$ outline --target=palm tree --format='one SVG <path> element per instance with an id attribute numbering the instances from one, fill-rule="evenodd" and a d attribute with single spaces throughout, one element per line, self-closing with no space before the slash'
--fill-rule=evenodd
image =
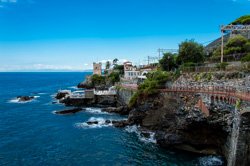
<path id="1" fill-rule="evenodd" d="M 116 58 L 113 60 L 113 65 L 116 65 L 119 60 Z"/>
<path id="2" fill-rule="evenodd" d="M 109 61 L 107 61 L 106 64 L 106 70 L 110 69 L 110 67 L 111 65 Z"/>

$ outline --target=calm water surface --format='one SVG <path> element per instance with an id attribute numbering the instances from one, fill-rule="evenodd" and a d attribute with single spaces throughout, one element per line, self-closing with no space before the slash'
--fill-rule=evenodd
<path id="1" fill-rule="evenodd" d="M 166 150 L 160 148 L 149 140 L 145 140 L 140 137 L 134 128 L 118 129 L 111 126 L 106 126 L 102 125 L 91 128 L 87 127 L 84 122 L 90 119 L 96 119 L 100 121 L 107 119 L 124 119 L 125 117 L 113 114 L 101 113 L 100 109 L 96 108 L 89 108 L 86 112 L 82 112 L 72 115 L 55 115 L 52 111 L 64 109 L 65 107 L 59 104 L 52 104 L 53 100 L 53 95 L 60 89 L 65 89 L 74 90 L 76 85 L 83 80 L 88 73 L 0 73 L 0 165 L 61 165 L 59 166 L 69 165 L 168 165 L 172 166 L 179 165 L 220 165 L 222 161 L 218 157 L 208 156 L 194 156 Z M 36 99 L 31 102 L 23 103 L 17 103 L 15 97 L 20 95 L 29 95 L 36 96 Z"/>

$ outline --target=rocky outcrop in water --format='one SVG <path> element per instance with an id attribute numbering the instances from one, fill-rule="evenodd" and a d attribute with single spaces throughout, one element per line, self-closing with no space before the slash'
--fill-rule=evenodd
<path id="1" fill-rule="evenodd" d="M 74 109 L 70 109 L 59 111 L 55 111 L 55 114 L 62 114 L 60 115 L 69 114 L 73 114 L 79 112 L 83 110 L 82 108 L 72 108 Z"/>
<path id="2" fill-rule="evenodd" d="M 60 91 L 62 92 L 58 92 L 55 97 L 55 98 L 59 100 L 64 98 L 68 95 L 69 95 L 71 94 L 67 91 Z"/>
<path id="3" fill-rule="evenodd" d="M 117 107 L 111 107 L 103 108 L 102 111 L 110 113 L 116 113 L 122 115 L 128 115 L 129 111 L 127 106 L 121 106 Z"/>
<path id="4" fill-rule="evenodd" d="M 19 96 L 17 98 L 19 103 L 20 102 L 25 102 L 33 100 L 35 97 L 33 96 Z"/>

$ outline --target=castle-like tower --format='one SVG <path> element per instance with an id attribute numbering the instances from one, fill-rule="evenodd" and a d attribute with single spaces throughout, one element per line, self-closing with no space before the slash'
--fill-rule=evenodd
<path id="1" fill-rule="evenodd" d="M 95 63 L 94 61 L 93 66 L 93 74 L 102 75 L 102 63 Z"/>

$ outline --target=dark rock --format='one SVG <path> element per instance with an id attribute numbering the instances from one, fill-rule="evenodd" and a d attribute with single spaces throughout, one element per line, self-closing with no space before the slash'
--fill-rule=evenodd
<path id="1" fill-rule="evenodd" d="M 123 121 L 112 121 L 113 126 L 119 128 L 123 128 L 129 125 L 127 121 L 125 120 L 121 120 Z"/>
<path id="2" fill-rule="evenodd" d="M 83 110 L 82 108 L 72 108 L 74 109 L 70 109 L 61 111 L 57 111 L 54 113 L 59 114 L 73 114 L 79 112 Z"/>
<path id="3" fill-rule="evenodd" d="M 59 100 L 65 98 L 68 94 L 69 96 L 69 92 L 65 91 L 66 92 L 58 92 L 55 98 Z"/>
<path id="4" fill-rule="evenodd" d="M 106 120 L 105 122 L 106 124 L 110 124 L 112 122 L 110 120 Z"/>
<path id="5" fill-rule="evenodd" d="M 88 89 L 93 89 L 94 87 L 89 83 L 85 81 L 80 83 L 76 86 L 79 88 Z"/>
<path id="6" fill-rule="evenodd" d="M 150 138 L 150 133 L 146 131 L 141 131 L 140 135 L 141 133 L 141 137 L 142 136 L 146 138 Z"/>
<path id="7" fill-rule="evenodd" d="M 146 98 L 139 100 L 136 105 L 129 114 L 127 123 L 130 125 L 139 125 L 146 130 L 153 131 L 156 133 L 155 137 L 157 142 L 161 147 L 168 148 L 178 149 L 192 152 L 196 153 L 211 154 L 215 154 L 224 155 L 224 145 L 227 140 L 228 131 L 223 129 L 225 124 L 220 121 L 211 121 L 204 116 L 201 112 L 194 108 L 199 96 L 183 96 L 180 98 L 174 95 L 168 95 L 158 94 L 158 96 L 150 96 Z M 144 135 L 149 136 L 148 133 Z"/>
<path id="8" fill-rule="evenodd" d="M 103 108 L 102 111 L 110 113 L 116 113 L 122 115 L 128 115 L 129 111 L 128 112 L 128 107 L 126 106 L 122 106 L 118 107 L 111 107 Z"/>
<path id="9" fill-rule="evenodd" d="M 17 98 L 19 102 L 24 102 L 29 101 L 34 99 L 36 97 L 30 96 L 18 96 Z"/>
<path id="10" fill-rule="evenodd" d="M 62 99 L 58 102 L 65 104 L 67 106 L 81 107 L 85 106 L 88 107 L 88 106 L 90 107 L 95 106 L 95 103 L 94 99 L 85 98 L 83 99 L 73 98 L 67 97 Z"/>
<path id="11" fill-rule="evenodd" d="M 98 124 L 98 121 L 90 121 L 86 122 L 89 126 L 90 125 Z"/>

